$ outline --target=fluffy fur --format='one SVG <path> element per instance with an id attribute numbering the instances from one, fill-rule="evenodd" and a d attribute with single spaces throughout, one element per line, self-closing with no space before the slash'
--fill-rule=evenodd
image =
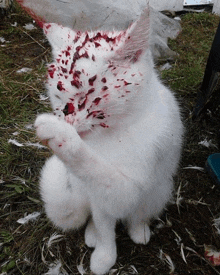
<path id="1" fill-rule="evenodd" d="M 43 114 L 38 116 L 35 123 L 37 136 L 53 150 L 54 154 L 46 163 L 42 170 L 40 184 L 42 198 L 44 202 L 47 215 L 55 225 L 65 230 L 78 228 L 88 222 L 85 234 L 85 241 L 88 246 L 96 248 L 91 257 L 91 270 L 96 274 L 105 274 L 114 264 L 116 260 L 115 225 L 118 220 L 122 220 L 126 225 L 131 239 L 136 243 L 146 244 L 150 238 L 149 224 L 151 219 L 157 217 L 165 207 L 171 196 L 173 184 L 173 177 L 177 168 L 180 156 L 183 129 L 178 105 L 173 95 L 158 79 L 154 70 L 148 43 L 150 26 L 148 10 L 127 30 L 119 32 L 76 32 L 68 28 L 53 24 L 44 24 L 44 30 L 53 50 L 54 62 L 48 66 L 48 77 L 47 86 L 54 114 Z"/>

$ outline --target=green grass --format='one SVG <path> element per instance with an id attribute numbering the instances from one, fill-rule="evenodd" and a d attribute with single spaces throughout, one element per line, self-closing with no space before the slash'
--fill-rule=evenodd
<path id="1" fill-rule="evenodd" d="M 181 25 L 183 30 L 176 40 L 170 41 L 170 47 L 180 55 L 176 60 L 171 70 L 165 71 L 163 72 L 162 77 L 166 80 L 168 84 L 173 90 L 177 92 L 183 97 L 190 96 L 194 97 L 197 92 L 202 80 L 208 56 L 211 46 L 219 21 L 219 17 L 209 13 L 189 13 L 182 17 Z"/>

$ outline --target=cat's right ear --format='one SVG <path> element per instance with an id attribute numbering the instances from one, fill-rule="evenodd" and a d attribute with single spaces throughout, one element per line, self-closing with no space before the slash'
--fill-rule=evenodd
<path id="1" fill-rule="evenodd" d="M 68 27 L 64 27 L 58 24 L 54 23 L 44 23 L 43 26 L 43 30 L 53 50 L 58 50 L 62 48 L 65 44 L 69 44 L 71 40 L 72 41 L 73 41 L 73 37 L 75 37 L 75 32 L 69 28 Z"/>
<path id="2" fill-rule="evenodd" d="M 143 12 L 138 20 L 130 26 L 130 27 L 126 32 L 126 39 L 121 47 L 116 51 L 116 55 L 114 56 L 113 61 L 120 61 L 120 63 L 127 62 L 129 62 L 136 63 L 149 47 L 150 25 L 150 9 L 148 5 L 147 7 Z"/>

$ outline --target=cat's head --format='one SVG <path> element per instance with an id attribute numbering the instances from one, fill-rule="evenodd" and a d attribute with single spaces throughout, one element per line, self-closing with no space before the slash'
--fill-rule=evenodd
<path id="1" fill-rule="evenodd" d="M 119 119 L 127 114 L 134 98 L 139 96 L 140 91 L 142 90 L 145 79 L 145 64 L 142 60 L 145 53 L 149 47 L 149 12 L 147 9 L 140 18 L 125 31 L 118 31 L 106 32 L 102 31 L 90 32 L 85 32 L 75 31 L 69 28 L 61 26 L 57 24 L 44 24 L 44 31 L 52 47 L 53 56 L 54 62 L 48 65 L 48 74 L 47 85 L 52 106 L 54 110 L 54 114 L 64 119 L 69 123 L 74 125 L 78 132 L 86 131 L 98 126 L 105 128 L 111 127 Z"/>

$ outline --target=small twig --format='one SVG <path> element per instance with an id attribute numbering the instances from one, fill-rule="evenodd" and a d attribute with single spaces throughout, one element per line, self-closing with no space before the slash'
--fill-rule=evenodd
<path id="1" fill-rule="evenodd" d="M 17 84 L 19 84 L 24 85 L 29 87 L 38 92 L 39 93 L 40 93 L 39 90 L 30 85 L 26 83 L 15 81 L 10 81 Z"/>
<path id="2" fill-rule="evenodd" d="M 46 50 L 46 48 L 35 39 L 25 31 L 22 29 L 18 27 L 18 29 L 22 31 L 23 32 L 28 36 L 41 47 Z"/>
<path id="3" fill-rule="evenodd" d="M 180 208 L 181 202 L 183 199 L 180 194 L 182 185 L 182 182 L 180 182 L 180 184 L 178 188 L 178 190 L 176 196 L 176 203 L 179 215 L 180 215 Z"/>

